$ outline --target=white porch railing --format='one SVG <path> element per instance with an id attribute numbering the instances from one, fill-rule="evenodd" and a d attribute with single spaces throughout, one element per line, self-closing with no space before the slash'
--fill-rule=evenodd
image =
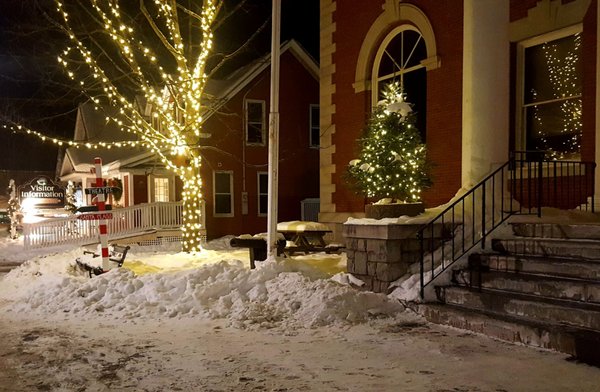
<path id="1" fill-rule="evenodd" d="M 173 229 L 180 228 L 182 224 L 182 202 L 161 202 L 159 203 L 143 204 L 110 210 L 114 218 L 107 220 L 108 236 L 110 240 L 155 229 Z M 65 218 L 48 219 L 40 222 L 23 225 L 24 245 L 26 249 L 50 247 L 60 245 L 81 245 L 99 242 L 98 220 L 81 220 L 76 217 L 81 215 L 73 215 Z"/>

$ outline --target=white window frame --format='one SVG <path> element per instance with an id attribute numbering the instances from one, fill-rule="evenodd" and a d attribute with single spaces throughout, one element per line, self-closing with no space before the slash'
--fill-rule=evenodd
<path id="1" fill-rule="evenodd" d="M 526 137 L 527 139 L 525 117 L 524 113 L 526 109 L 524 102 L 525 98 L 525 50 L 530 47 L 537 46 L 552 41 L 574 35 L 578 33 L 582 33 L 583 29 L 582 23 L 561 29 L 556 30 L 534 37 L 522 41 L 517 43 L 516 66 L 516 76 L 515 119 L 515 150 L 523 152 L 526 148 Z"/>
<path id="2" fill-rule="evenodd" d="M 218 217 L 234 217 L 234 194 L 233 171 L 222 170 L 213 171 L 213 216 Z M 216 205 L 217 205 L 216 201 L 217 195 L 221 195 L 221 193 L 218 194 L 216 191 L 216 178 L 217 174 L 229 174 L 230 183 L 229 188 L 229 193 L 226 195 L 230 195 L 230 213 L 218 213 L 216 210 Z M 225 195 L 225 193 L 222 194 Z"/>
<path id="3" fill-rule="evenodd" d="M 267 206 L 267 210 L 263 213 L 260 209 L 261 205 L 260 200 L 261 200 L 261 196 L 263 196 L 267 197 L 267 203 L 268 201 L 268 172 L 257 172 L 257 214 L 260 218 L 261 217 L 267 216 L 268 212 L 268 204 Z M 265 193 L 261 193 L 260 184 L 261 184 L 260 180 L 261 176 L 266 176 L 267 178 L 267 189 Z"/>
<path id="4" fill-rule="evenodd" d="M 264 100 L 250 99 L 245 99 L 244 102 L 245 139 L 246 145 L 254 145 L 263 146 L 265 145 L 266 129 L 266 103 Z M 249 109 L 248 111 L 249 104 L 261 104 L 261 122 L 250 122 L 249 117 Z M 251 124 L 260 125 L 261 129 L 261 142 L 249 142 L 249 127 Z"/>
<path id="5" fill-rule="evenodd" d="M 381 43 L 377 51 L 372 68 L 371 86 L 372 94 L 372 107 L 375 108 L 379 99 L 379 88 L 380 82 L 400 76 L 402 81 L 403 75 L 422 68 L 426 68 L 426 62 L 427 58 L 421 59 L 418 65 L 403 69 L 388 75 L 379 76 L 379 70 L 385 51 L 392 40 L 405 31 L 414 31 L 420 35 L 420 40 L 424 40 L 423 41 L 427 50 L 427 43 L 426 38 L 420 30 L 413 26 L 405 24 L 397 27 L 390 32 Z"/>
<path id="6" fill-rule="evenodd" d="M 314 111 L 316 108 L 320 116 L 320 104 L 310 104 L 309 107 L 309 148 L 320 148 L 320 126 L 319 118 L 317 118 L 317 124 L 319 124 L 317 127 L 313 127 L 313 119 Z M 316 128 L 319 138 L 315 141 L 313 138 L 313 132 Z"/>
<path id="7" fill-rule="evenodd" d="M 170 182 L 169 178 L 165 177 L 153 177 L 152 179 L 153 195 L 154 202 L 167 202 L 171 201 L 171 189 Z M 159 200 L 159 191 L 158 193 L 159 188 L 157 187 L 158 183 L 159 182 L 163 182 L 161 183 L 166 184 L 165 191 L 166 189 L 166 195 L 163 192 L 162 196 L 166 196 L 166 199 L 167 200 Z"/>

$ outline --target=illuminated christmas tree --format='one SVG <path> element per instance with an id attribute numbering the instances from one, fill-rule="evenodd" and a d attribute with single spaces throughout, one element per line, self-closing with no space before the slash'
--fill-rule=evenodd
<path id="1" fill-rule="evenodd" d="M 359 139 L 360 151 L 359 158 L 351 161 L 348 168 L 348 176 L 350 181 L 359 193 L 370 198 L 389 198 L 399 202 L 417 202 L 421 200 L 421 193 L 422 189 L 431 185 L 426 158 L 426 149 L 421 140 L 420 134 L 415 124 L 415 116 L 409 103 L 405 102 L 398 83 L 389 83 L 384 92 L 384 98 L 377 106 L 371 116 L 364 131 L 364 135 Z"/>
<path id="2" fill-rule="evenodd" d="M 65 190 L 65 204 L 64 209 L 69 212 L 73 213 L 77 210 L 75 192 L 75 187 L 72 181 L 68 181 L 67 186 Z"/>
<path id="3" fill-rule="evenodd" d="M 17 188 L 14 180 L 10 178 L 9 185 L 7 191 L 9 198 L 7 210 L 7 213 L 10 219 L 10 239 L 18 239 L 17 227 L 21 224 L 23 217 L 22 209 L 17 196 Z"/>

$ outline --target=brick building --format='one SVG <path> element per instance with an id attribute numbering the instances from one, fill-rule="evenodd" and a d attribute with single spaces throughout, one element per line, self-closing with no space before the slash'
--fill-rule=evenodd
<path id="1" fill-rule="evenodd" d="M 400 81 L 418 117 L 417 121 L 427 146 L 428 156 L 433 165 L 433 186 L 424 192 L 423 199 L 428 208 L 448 202 L 462 189 L 468 189 L 496 167 L 507 161 L 510 151 L 545 150 L 555 159 L 590 161 L 598 161 L 596 116 L 599 111 L 599 91 L 597 39 L 599 12 L 596 0 L 381 0 L 366 2 L 347 0 L 321 0 L 321 117 L 320 194 L 321 206 L 320 221 L 339 227 L 349 216 L 361 216 L 366 201 L 352 192 L 344 179 L 346 165 L 357 156 L 355 143 L 384 85 L 393 80 Z"/>
<path id="2" fill-rule="evenodd" d="M 202 167 L 205 225 L 209 239 L 229 234 L 259 233 L 267 231 L 267 204 L 268 118 L 270 87 L 270 54 L 237 70 L 223 80 L 210 80 L 206 90 L 216 104 L 207 115 L 203 126 Z M 318 208 L 319 184 L 319 78 L 318 65 L 295 40 L 282 43 L 280 65 L 280 128 L 279 197 L 278 216 L 280 221 L 300 220 L 308 217 L 302 215 L 303 205 Z M 125 207 L 141 203 L 177 201 L 181 198 L 182 182 L 162 165 L 159 158 L 150 152 L 139 147 L 128 147 L 119 149 L 67 149 L 59 171 L 62 182 L 70 180 L 83 187 L 90 187 L 96 176 L 90 172 L 95 155 L 103 158 L 105 177 L 118 179 L 122 182 L 123 194 L 120 205 Z M 92 105 L 84 104 L 79 108 L 73 140 L 94 142 L 123 140 L 127 135 L 105 119 L 111 110 L 95 111 Z M 84 204 L 91 203 L 89 194 Z M 145 113 L 149 118 L 153 113 Z"/>

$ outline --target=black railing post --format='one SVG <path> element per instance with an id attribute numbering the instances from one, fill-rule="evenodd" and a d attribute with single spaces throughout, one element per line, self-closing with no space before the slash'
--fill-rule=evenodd
<path id="1" fill-rule="evenodd" d="M 424 247 L 423 230 L 420 230 L 417 234 L 420 244 L 420 296 L 423 301 L 424 298 Z"/>
<path id="2" fill-rule="evenodd" d="M 591 164 L 592 170 L 592 174 L 591 199 L 591 210 L 593 214 L 595 211 L 595 174 L 596 164 L 595 162 Z"/>
<path id="3" fill-rule="evenodd" d="M 485 228 L 486 222 L 486 188 L 485 181 L 482 185 L 482 223 L 482 241 L 481 248 L 485 250 L 486 230 L 486 226 Z M 475 204 L 475 199 L 473 201 Z"/>
<path id="4" fill-rule="evenodd" d="M 552 207 L 557 207 L 558 205 L 558 185 L 557 166 L 557 162 L 553 160 L 553 174 L 554 194 L 554 206 Z M 563 180 L 561 178 L 561 186 L 562 184 Z"/>
<path id="5" fill-rule="evenodd" d="M 542 166 L 544 158 L 544 154 L 540 152 L 539 156 L 538 165 L 538 174 L 537 191 L 538 195 L 537 199 L 538 217 L 541 217 L 542 213 L 541 211 L 542 205 L 542 195 L 543 173 L 543 166 Z"/>

